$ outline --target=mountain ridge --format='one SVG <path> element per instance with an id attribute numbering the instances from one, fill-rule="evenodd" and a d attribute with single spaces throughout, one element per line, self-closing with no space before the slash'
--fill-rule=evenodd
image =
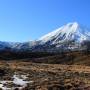
<path id="1" fill-rule="evenodd" d="M 22 50 L 26 51 L 24 50 L 28 51 L 26 50 L 35 51 L 58 51 L 62 50 L 62 48 L 65 50 L 70 49 L 74 49 L 78 48 L 76 49 L 80 48 L 82 42 L 88 40 L 86 41 L 90 41 L 90 29 L 87 29 L 87 28 L 80 25 L 76 22 L 72 22 L 74 23 L 69 23 L 65 25 L 64 25 L 61 27 L 43 36 L 37 40 L 36 41 L 32 41 L 21 43 L 15 43 L 11 42 L 13 43 L 9 42 L 11 43 L 7 42 L 0 42 L 0 50 L 6 49 L 6 48 L 10 49 L 14 51 L 14 50 L 19 51 L 24 51 Z"/>
<path id="2" fill-rule="evenodd" d="M 84 28 L 82 29 L 77 22 L 74 22 L 74 23 L 69 23 L 57 29 L 56 30 L 50 33 L 45 35 L 45 36 L 41 37 L 39 40 L 43 41 L 43 42 L 47 42 L 48 40 L 53 38 L 53 35 L 55 37 L 56 36 L 57 39 L 57 35 L 58 37 L 63 36 L 63 37 L 66 37 L 66 39 L 71 39 L 71 38 L 75 38 L 75 35 L 79 36 L 80 39 L 84 40 L 87 39 L 88 36 L 90 40 L 90 35 L 89 36 L 87 30 L 84 30 Z M 84 32 L 87 32 L 83 35 Z M 87 36 L 84 35 L 87 33 Z M 61 41 L 61 38 L 58 39 Z M 72 34 L 75 34 L 74 36 Z M 87 29 L 85 28 L 85 29 Z M 80 33 L 80 32 L 82 32 Z M 60 35 L 60 34 L 62 34 Z M 82 34 L 80 35 L 80 34 Z M 78 35 L 77 34 L 78 34 Z M 64 38 L 63 39 L 64 39 Z"/>

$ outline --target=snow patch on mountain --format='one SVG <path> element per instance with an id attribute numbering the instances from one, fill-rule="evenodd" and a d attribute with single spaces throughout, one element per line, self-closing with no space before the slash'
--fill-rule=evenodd
<path id="1" fill-rule="evenodd" d="M 47 49 L 48 51 L 52 50 L 50 51 L 54 50 L 52 51 L 58 50 L 58 48 L 62 49 L 63 47 L 64 49 L 67 48 L 65 49 L 72 48 L 78 48 L 79 45 L 80 47 L 80 43 L 81 43 L 85 40 L 90 40 L 90 29 L 87 29 L 87 28 L 83 26 L 78 24 L 77 22 L 72 22 L 74 23 L 69 23 L 65 25 L 64 25 L 61 27 L 55 30 L 54 31 L 47 34 L 43 36 L 36 41 L 22 42 L 24 43 L 15 42 L 17 43 L 9 42 L 0 42 L 0 50 L 4 50 L 8 49 L 7 50 L 9 49 L 13 51 L 21 51 L 19 50 L 24 51 L 28 51 L 26 50 L 35 51 L 42 51 L 40 50 L 44 51 L 43 50 L 45 51 Z"/>
<path id="2" fill-rule="evenodd" d="M 90 38 L 90 31 L 88 29 L 81 26 L 76 22 L 72 23 L 69 23 L 63 26 L 58 29 L 57 29 L 52 32 L 48 34 L 47 34 L 39 39 L 43 44 L 47 42 L 51 42 L 51 44 L 56 44 L 67 41 L 76 40 L 78 42 L 82 42 L 84 40 L 89 40 Z"/>

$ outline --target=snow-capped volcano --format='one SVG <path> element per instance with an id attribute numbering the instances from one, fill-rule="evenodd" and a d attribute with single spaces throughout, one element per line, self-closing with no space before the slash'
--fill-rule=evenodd
<path id="1" fill-rule="evenodd" d="M 62 43 L 62 42 L 74 40 L 78 42 L 82 42 L 84 40 L 90 40 L 90 30 L 89 30 L 86 28 L 82 26 L 81 26 L 76 22 L 72 23 L 69 23 L 59 28 L 48 34 L 47 34 L 39 39 L 42 43 L 50 42 L 50 44 L 55 44 Z"/>
<path id="2" fill-rule="evenodd" d="M 69 49 L 74 49 L 72 50 L 76 49 L 75 50 L 79 48 L 81 48 L 82 45 L 81 45 L 83 41 L 90 41 L 90 29 L 86 29 L 88 28 L 81 26 L 83 25 L 80 25 L 76 22 L 72 22 L 74 23 L 69 23 L 59 28 L 48 34 L 47 34 L 35 41 L 31 41 L 22 43 L 16 43 L 4 42 L 0 42 L 0 50 L 5 49 L 9 49 L 13 51 L 28 51 L 26 50 L 31 51 L 55 51 L 59 50 L 60 51 L 62 49 L 66 50 Z"/>

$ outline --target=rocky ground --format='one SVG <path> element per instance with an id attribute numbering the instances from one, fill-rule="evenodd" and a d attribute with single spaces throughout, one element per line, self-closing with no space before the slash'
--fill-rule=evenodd
<path id="1" fill-rule="evenodd" d="M 90 68 L 89 66 L 75 65 L 68 65 L 52 64 L 43 64 L 35 63 L 20 61 L 1 61 L 0 64 L 0 90 L 90 90 Z"/>

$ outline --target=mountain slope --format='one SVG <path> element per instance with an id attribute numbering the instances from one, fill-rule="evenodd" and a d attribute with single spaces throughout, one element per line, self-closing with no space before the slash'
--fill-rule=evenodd
<path id="1" fill-rule="evenodd" d="M 48 34 L 47 34 L 40 38 L 36 41 L 32 41 L 21 43 L 5 42 L 0 42 L 0 50 L 4 50 L 7 49 L 14 51 L 34 51 L 34 52 L 36 51 L 43 52 L 41 51 L 46 52 L 44 51 L 53 52 L 60 51 L 65 50 L 63 51 L 68 50 L 77 50 L 81 48 L 82 48 L 81 45 L 83 41 L 90 41 L 90 29 L 87 29 L 87 28 L 80 25 L 76 22 L 72 22 L 74 23 L 69 23 L 59 28 Z"/>
<path id="2" fill-rule="evenodd" d="M 40 38 L 39 40 L 41 40 L 41 42 L 45 43 L 51 41 L 51 44 L 55 44 L 66 41 L 75 40 L 78 42 L 82 42 L 84 40 L 89 40 L 90 38 L 90 31 L 87 29 L 81 26 L 78 26 L 80 25 L 76 22 L 72 23 L 70 23 L 63 26 L 58 29 L 57 29 L 54 31 Z"/>

